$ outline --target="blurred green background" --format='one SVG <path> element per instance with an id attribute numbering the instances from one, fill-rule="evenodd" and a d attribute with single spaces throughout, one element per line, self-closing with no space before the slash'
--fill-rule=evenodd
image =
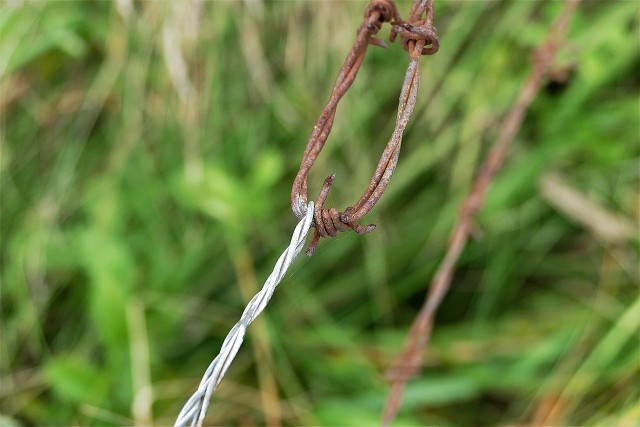
<path id="1" fill-rule="evenodd" d="M 352 42 L 366 3 L 361 1 L 121 2 L 4 1 L 0 4 L 2 316 L 0 411 L 3 425 L 170 425 L 251 297 L 258 290 L 289 240 L 296 221 L 289 207 L 289 192 L 308 136 Z M 450 293 L 441 307 L 421 376 L 409 384 L 397 425 L 579 425 L 638 426 L 640 301 L 638 265 L 639 171 L 640 5 L 635 1 L 586 1 L 574 15 L 568 43 L 558 56 L 555 76 L 536 98 L 477 219 L 477 232 L 460 259 Z M 313 258 L 301 257 L 290 270 L 266 311 L 249 330 L 247 339 L 213 399 L 207 423 L 214 425 L 377 425 L 388 388 L 383 372 L 392 365 L 444 251 L 460 203 L 528 73 L 532 51 L 543 39 L 563 3 L 547 1 L 436 1 L 436 24 L 442 41 L 439 54 L 421 59 L 422 77 L 418 105 L 405 136 L 397 172 L 382 200 L 365 221 L 379 227 L 366 237 L 349 232 L 322 242 Z M 367 183 L 392 128 L 408 55 L 395 42 L 387 50 L 371 47 L 355 84 L 341 104 L 333 132 L 310 177 L 310 197 L 315 198 L 326 175 L 338 174 L 328 204 L 343 209 L 355 201 Z M 398 9 L 406 17 L 411 3 L 402 0 Z M 387 39 L 388 24 L 379 35 Z"/>

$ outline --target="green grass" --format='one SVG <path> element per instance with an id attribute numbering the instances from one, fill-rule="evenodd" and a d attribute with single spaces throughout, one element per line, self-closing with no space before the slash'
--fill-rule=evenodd
<path id="1" fill-rule="evenodd" d="M 296 221 L 289 207 L 290 188 L 310 131 L 328 95 L 366 5 L 362 2 L 137 2 L 119 10 L 114 2 L 3 2 L 0 15 L 1 141 L 1 274 L 0 413 L 2 425 L 171 425 L 250 296 L 259 288 L 287 243 Z M 471 241 L 458 264 L 451 291 L 440 310 L 421 376 L 409 384 L 397 425 L 636 425 L 640 421 L 638 254 L 640 129 L 638 92 L 640 88 L 639 7 L 635 1 L 585 2 L 575 14 L 569 44 L 558 58 L 558 68 L 572 68 L 568 82 L 548 84 L 536 99 L 477 220 L 479 238 Z M 367 219 L 379 227 L 366 237 L 351 232 L 321 242 L 315 256 L 296 261 L 261 318 L 249 329 L 248 338 L 212 401 L 208 422 L 213 425 L 376 425 L 388 390 L 384 378 L 425 295 L 426 287 L 444 252 L 457 209 L 530 68 L 531 52 L 544 38 L 561 2 L 480 2 L 436 1 L 436 23 L 441 39 L 440 53 L 423 59 L 419 103 L 406 133 L 398 168 L 386 194 Z M 311 198 L 329 173 L 338 175 L 328 203 L 342 209 L 355 201 L 367 183 L 391 129 L 408 55 L 395 43 L 386 51 L 372 46 L 354 86 L 341 104 L 332 134 L 309 179 Z M 578 217 L 540 183 L 553 173 L 580 196 L 587 214 Z M 615 239 L 599 233 L 588 213 L 600 208 L 629 225 Z M 400 14 L 407 15 L 409 2 L 399 2 Z"/>

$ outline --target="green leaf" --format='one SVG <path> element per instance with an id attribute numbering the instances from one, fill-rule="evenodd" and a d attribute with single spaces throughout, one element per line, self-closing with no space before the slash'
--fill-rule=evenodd
<path id="1" fill-rule="evenodd" d="M 61 398 L 70 402 L 78 407 L 84 404 L 92 404 L 97 405 L 101 404 L 107 389 L 108 381 L 104 371 L 78 355 L 68 355 L 53 358 L 46 362 L 44 369 L 45 378 L 55 393 Z"/>

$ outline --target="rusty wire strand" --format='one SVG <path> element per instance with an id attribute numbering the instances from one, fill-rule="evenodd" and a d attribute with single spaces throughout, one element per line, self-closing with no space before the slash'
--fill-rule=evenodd
<path id="1" fill-rule="evenodd" d="M 326 178 L 316 204 L 314 219 L 314 232 L 312 240 L 307 251 L 307 255 L 312 255 L 321 237 L 334 237 L 339 232 L 350 228 L 360 234 L 368 233 L 376 229 L 374 224 L 363 226 L 359 222 L 375 205 L 386 189 L 397 164 L 400 151 L 403 133 L 413 112 L 416 102 L 419 83 L 419 55 L 432 55 L 439 50 L 439 41 L 436 30 L 433 26 L 433 0 L 414 0 L 408 21 L 402 20 L 393 0 L 372 0 L 365 9 L 364 18 L 357 30 L 357 37 L 341 69 L 329 99 L 313 129 L 304 152 L 299 170 L 292 186 L 291 201 L 293 213 L 300 219 L 304 216 L 308 196 L 307 183 L 308 174 L 325 144 L 332 128 L 338 103 L 354 82 L 369 45 L 386 46 L 381 40 L 373 37 L 381 28 L 383 23 L 390 22 L 392 26 L 389 39 L 393 42 L 398 34 L 401 38 L 401 45 L 409 53 L 410 58 L 401 91 L 395 128 L 383 152 L 370 183 L 356 203 L 341 212 L 334 208 L 324 209 L 324 204 L 335 178 L 335 173 Z"/>
<path id="2" fill-rule="evenodd" d="M 580 0 L 566 0 L 564 9 L 553 24 L 547 38 L 535 51 L 531 73 L 523 85 L 514 106 L 502 123 L 498 139 L 479 171 L 470 192 L 461 205 L 457 221 L 453 228 L 447 251 L 431 282 L 428 295 L 406 338 L 404 349 L 387 375 L 391 382 L 391 389 L 388 396 L 382 418 L 382 425 L 389 425 L 395 417 L 399 409 L 406 383 L 419 373 L 423 351 L 428 345 L 433 324 L 433 319 L 440 304 L 449 290 L 456 263 L 465 247 L 473 227 L 473 218 L 483 205 L 486 193 L 493 179 L 502 166 L 508 149 L 520 127 L 527 110 L 537 95 L 557 52 L 565 39 L 570 19 Z"/>

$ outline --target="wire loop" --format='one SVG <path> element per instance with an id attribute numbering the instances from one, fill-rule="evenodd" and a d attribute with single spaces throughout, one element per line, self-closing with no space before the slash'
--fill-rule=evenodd
<path id="1" fill-rule="evenodd" d="M 392 26 L 389 38 L 392 43 L 399 33 L 401 40 L 401 46 L 410 54 L 410 58 L 400 96 L 396 126 L 384 150 L 370 183 L 356 204 L 340 211 L 334 208 L 324 209 L 324 204 L 335 178 L 335 173 L 326 178 L 316 203 L 313 225 L 315 228 L 312 240 L 307 251 L 308 256 L 312 255 L 321 237 L 335 237 L 338 232 L 351 229 L 360 234 L 369 233 L 377 227 L 373 224 L 362 225 L 358 222 L 373 208 L 384 192 L 397 165 L 403 133 L 415 106 L 419 81 L 419 68 L 417 60 L 420 55 L 432 55 L 439 50 L 439 40 L 433 22 L 433 0 L 414 0 L 408 22 L 402 19 L 393 0 L 372 0 L 366 8 L 363 19 L 357 30 L 357 37 L 340 71 L 329 100 L 320 115 L 310 136 L 302 158 L 301 164 L 292 187 L 291 202 L 293 212 L 299 219 L 305 215 L 305 206 L 307 202 L 307 178 L 310 170 L 325 144 L 332 128 L 338 104 L 355 79 L 369 45 L 387 47 L 383 41 L 373 37 L 382 27 L 385 22 L 390 22 Z"/>
<path id="2" fill-rule="evenodd" d="M 438 52 L 439 48 L 439 40 L 436 29 L 434 26 L 426 24 L 426 20 L 422 20 L 412 23 L 405 21 L 397 21 L 393 23 L 391 38 L 395 38 L 396 33 L 401 36 L 401 45 L 404 50 L 411 53 L 412 49 L 411 44 L 419 40 L 425 40 L 425 47 L 422 48 L 420 55 L 432 55 Z"/>

